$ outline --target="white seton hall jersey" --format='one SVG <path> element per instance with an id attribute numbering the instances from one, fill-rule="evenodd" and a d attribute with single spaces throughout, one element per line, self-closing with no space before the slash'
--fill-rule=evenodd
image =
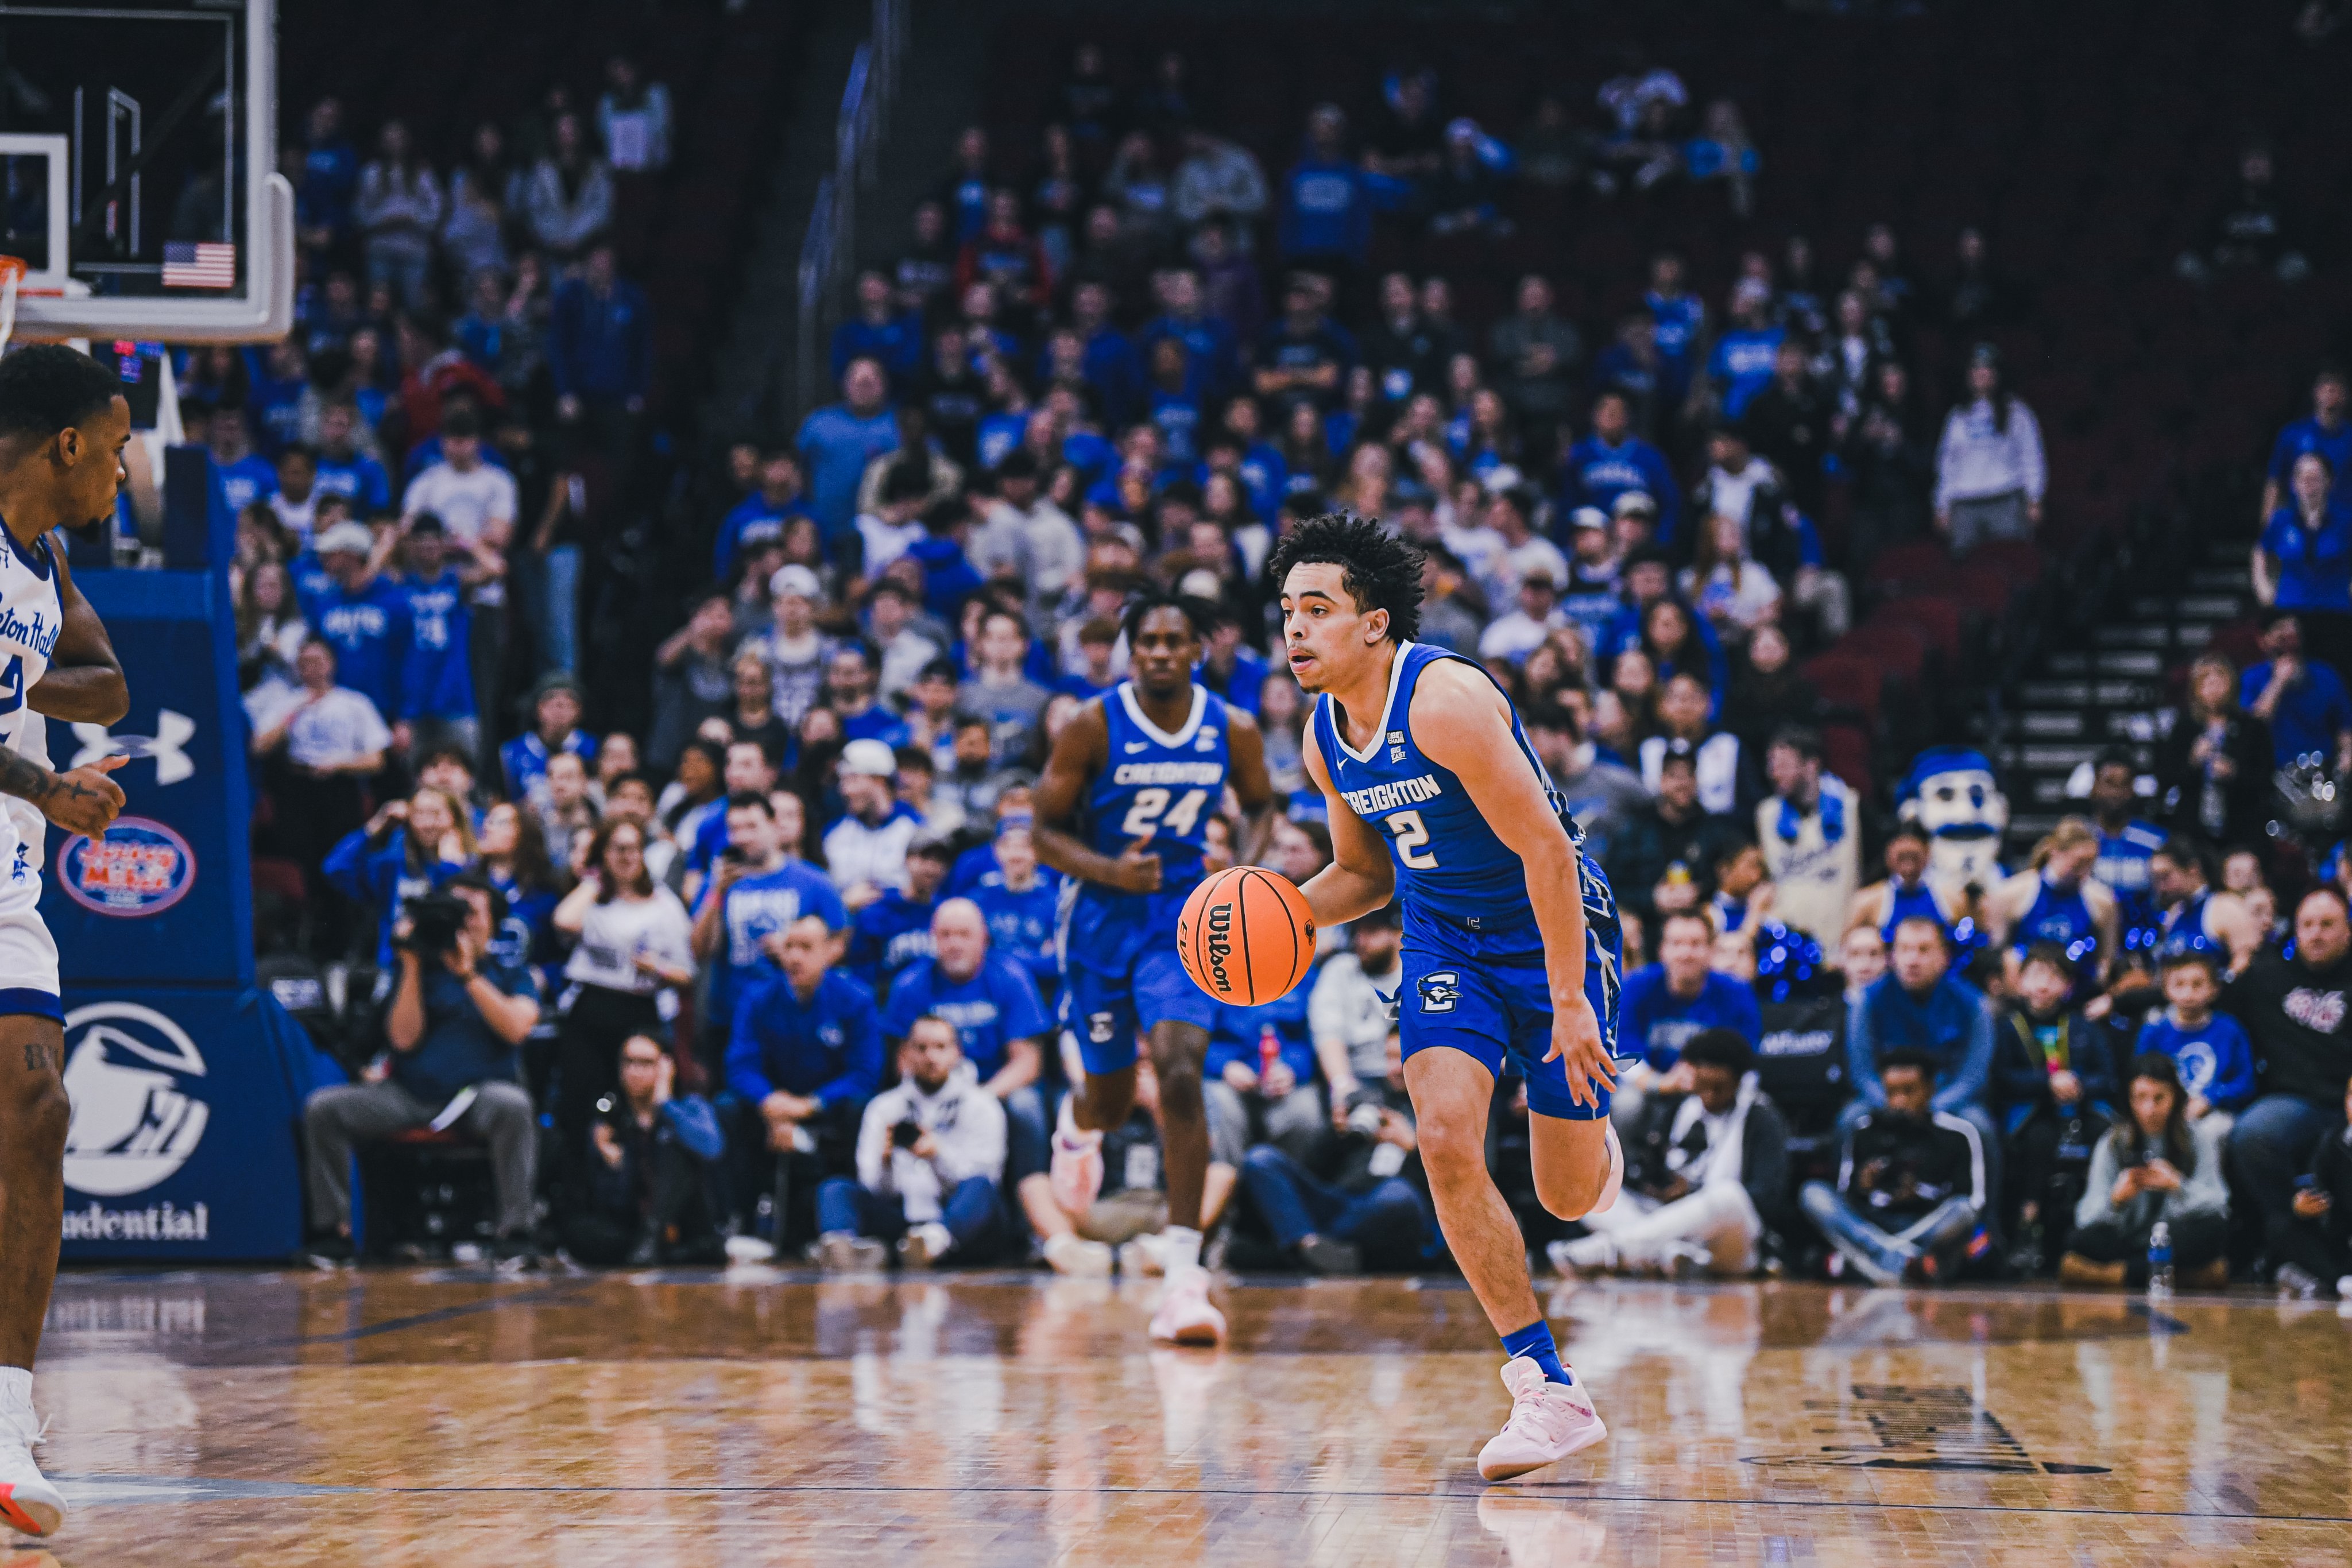
<path id="1" fill-rule="evenodd" d="M 57 560 L 47 536 L 29 550 L 1 525 L 5 545 L 0 548 L 0 744 L 39 765 L 47 766 L 47 720 L 26 705 L 26 695 L 45 674 L 62 623 Z M 39 810 L 29 802 L 12 797 L 0 797 L 0 888 L 37 879 L 43 864 L 47 823 Z"/>

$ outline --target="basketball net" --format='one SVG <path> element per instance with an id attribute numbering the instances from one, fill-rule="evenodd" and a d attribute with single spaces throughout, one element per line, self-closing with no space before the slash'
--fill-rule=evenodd
<path id="1" fill-rule="evenodd" d="M 14 332 L 19 290 L 28 267 L 25 258 L 0 254 L 0 351 L 4 351 Z"/>

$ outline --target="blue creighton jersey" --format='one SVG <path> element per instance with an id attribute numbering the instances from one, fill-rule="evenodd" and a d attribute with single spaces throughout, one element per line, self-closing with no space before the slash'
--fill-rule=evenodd
<path id="1" fill-rule="evenodd" d="M 1522 862 L 1486 822 L 1458 777 L 1422 754 L 1412 735 L 1409 716 L 1417 678 L 1434 662 L 1460 657 L 1433 645 L 1402 643 L 1394 661 L 1386 710 L 1366 752 L 1346 747 L 1328 695 L 1318 699 L 1314 718 L 1318 744 L 1335 787 L 1355 813 L 1385 835 L 1396 867 L 1397 892 L 1409 909 L 1417 906 L 1458 924 L 1490 932 L 1534 922 Z M 1513 708 L 1512 736 L 1574 841 L 1580 845 L 1581 835 L 1537 757 Z M 1614 901 L 1597 870 L 1580 854 L 1588 919 L 1601 912 L 1613 929 Z M 1465 658 L 1459 661 L 1486 675 L 1484 668 Z"/>
<path id="2" fill-rule="evenodd" d="M 1200 879 L 1207 821 L 1220 810 L 1230 761 L 1225 701 L 1195 684 L 1187 721 L 1173 734 L 1158 729 L 1145 715 L 1131 683 L 1123 682 L 1102 699 L 1108 732 L 1108 761 L 1095 779 L 1086 802 L 1088 841 L 1101 853 L 1117 858 L 1137 839 L 1145 839 L 1162 862 L 1161 902 L 1173 896 L 1171 916 Z M 1094 888 L 1095 896 L 1122 897 L 1108 889 Z"/>

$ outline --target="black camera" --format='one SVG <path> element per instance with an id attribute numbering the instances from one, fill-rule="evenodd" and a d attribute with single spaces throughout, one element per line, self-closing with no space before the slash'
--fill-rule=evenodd
<path id="1" fill-rule="evenodd" d="M 901 1121 L 894 1125 L 891 1135 L 894 1147 L 911 1150 L 924 1135 L 925 1130 L 919 1123 L 910 1119 Z"/>
<path id="2" fill-rule="evenodd" d="M 425 960 L 457 949 L 459 934 L 472 915 L 472 906 L 467 899 L 454 894 L 436 892 L 411 898 L 401 908 L 408 925 L 407 935 L 395 940 L 395 946 Z"/>

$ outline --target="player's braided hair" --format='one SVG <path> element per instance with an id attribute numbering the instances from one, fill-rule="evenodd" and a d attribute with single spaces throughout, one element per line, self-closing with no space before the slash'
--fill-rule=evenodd
<path id="1" fill-rule="evenodd" d="M 1279 588 L 1294 566 L 1315 563 L 1336 564 L 1342 569 L 1342 584 L 1361 612 L 1385 609 L 1391 617 L 1387 634 L 1393 643 L 1411 642 L 1419 632 L 1423 554 L 1374 519 L 1334 512 L 1311 517 L 1277 541 L 1267 562 L 1268 580 Z"/>

